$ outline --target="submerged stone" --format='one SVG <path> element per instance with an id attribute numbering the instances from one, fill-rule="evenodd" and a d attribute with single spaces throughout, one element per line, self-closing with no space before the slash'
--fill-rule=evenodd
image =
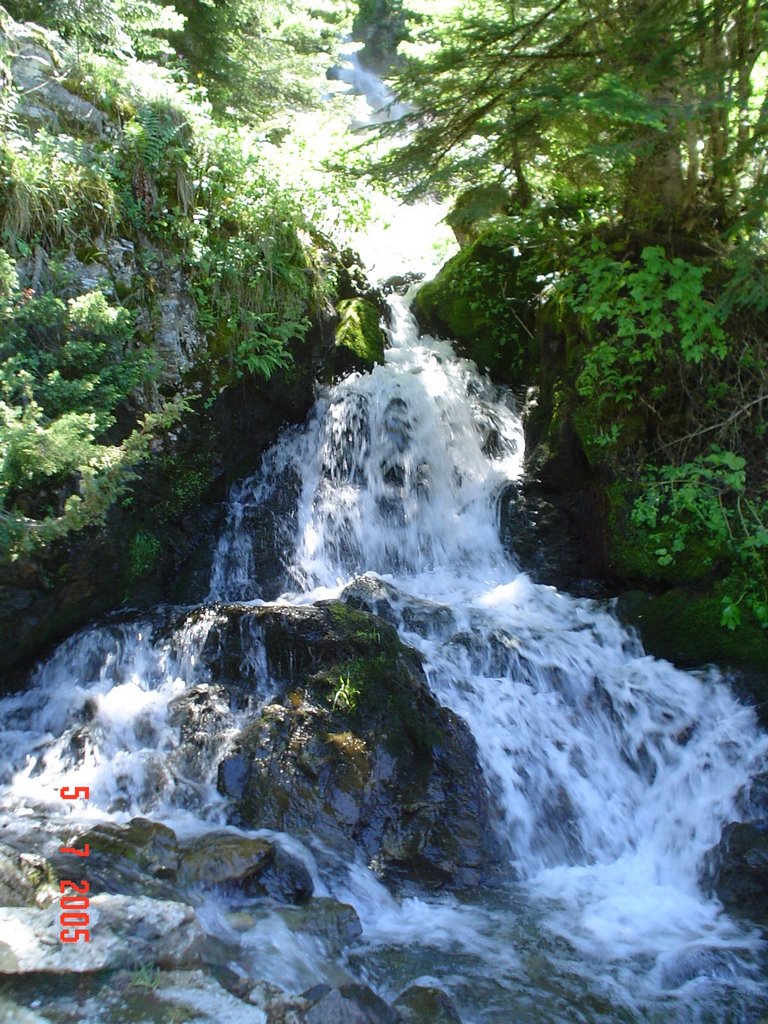
<path id="1" fill-rule="evenodd" d="M 413 985 L 406 989 L 393 1003 L 393 1009 L 397 1012 L 399 1024 L 461 1024 L 461 1019 L 447 994 L 440 989 L 432 986 Z"/>

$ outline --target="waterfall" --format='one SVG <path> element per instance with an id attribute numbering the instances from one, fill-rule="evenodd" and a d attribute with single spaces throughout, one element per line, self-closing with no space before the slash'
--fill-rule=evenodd
<path id="1" fill-rule="evenodd" d="M 712 976 L 722 975 L 722 986 L 746 984 L 761 949 L 755 935 L 735 924 L 698 887 L 702 858 L 719 837 L 723 822 L 739 818 L 737 797 L 751 775 L 764 768 L 768 744 L 751 710 L 738 703 L 714 669 L 689 674 L 645 655 L 637 638 L 622 628 L 607 606 L 533 583 L 500 546 L 496 502 L 505 483 L 520 476 L 523 444 L 520 420 L 508 395 L 453 355 L 449 344 L 419 336 L 406 304 L 394 298 L 392 337 L 386 365 L 342 382 L 322 397 L 306 430 L 291 433 L 266 457 L 263 472 L 237 489 L 215 561 L 213 599 L 259 598 L 258 583 L 247 575 L 252 555 L 242 524 L 245 509 L 255 516 L 273 482 L 286 476 L 302 481 L 292 513 L 295 531 L 286 552 L 282 601 L 303 603 L 340 593 L 362 573 L 391 587 L 390 609 L 404 640 L 423 653 L 432 691 L 471 726 L 497 805 L 514 875 L 539 907 L 547 932 L 568 942 L 592 963 L 611 964 L 636 999 L 692 963 L 705 1000 L 713 998 Z M 635 975 L 621 963 L 631 959 L 651 966 Z"/>
<path id="2" fill-rule="evenodd" d="M 534 582 L 517 567 L 499 540 L 498 505 L 503 488 L 522 472 L 523 434 L 515 402 L 442 341 L 419 336 L 406 302 L 395 296 L 386 364 L 325 389 L 305 427 L 289 429 L 264 457 L 259 473 L 233 489 L 227 521 L 215 554 L 208 600 L 197 610 L 164 608 L 142 618 L 110 621 L 69 639 L 37 672 L 28 691 L 1 701 L 5 730 L 0 739 L 4 836 L 64 835 L 76 820 L 124 822 L 139 814 L 172 826 L 182 836 L 223 827 L 228 808 L 216 788 L 216 766 L 239 727 L 272 693 L 259 635 L 241 636 L 242 662 L 234 670 L 252 683 L 246 709 L 212 703 L 208 732 L 190 745 L 184 736 L 183 702 L 219 678 L 203 655 L 224 601 L 305 605 L 372 585 L 403 640 L 421 653 L 432 693 L 466 722 L 474 734 L 507 855 L 506 880 L 460 898 L 412 893 L 396 899 L 361 862 L 346 863 L 317 841 L 278 837 L 305 860 L 317 889 L 354 905 L 364 928 L 358 947 L 341 965 L 330 964 L 286 929 L 275 915 L 264 914 L 239 935 L 241 967 L 293 990 L 342 976 L 363 977 L 389 998 L 414 979 L 433 979 L 454 994 L 466 1023 L 606 1021 L 751 1021 L 768 1007 L 761 965 L 765 954 L 759 934 L 725 914 L 698 884 L 702 861 L 726 822 L 739 818 L 739 794 L 766 762 L 768 739 L 714 669 L 689 674 L 648 656 L 603 603 L 575 598 Z M 207 932 L 235 941 L 222 909 L 208 898 L 197 915 Z M 89 785 L 89 809 L 61 806 L 56 786 Z"/>

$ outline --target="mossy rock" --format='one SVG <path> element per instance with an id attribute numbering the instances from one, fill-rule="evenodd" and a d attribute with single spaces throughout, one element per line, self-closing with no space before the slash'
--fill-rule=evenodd
<path id="1" fill-rule="evenodd" d="M 754 670 L 764 678 L 756 677 L 751 688 L 758 703 L 768 700 L 768 634 L 756 624 L 743 623 L 733 631 L 721 626 L 722 602 L 719 595 L 677 587 L 657 596 L 638 591 L 627 592 L 618 599 L 617 612 L 624 623 L 637 628 L 648 653 L 666 659 L 683 668 L 694 668 L 708 663 Z"/>
<path id="2" fill-rule="evenodd" d="M 334 371 L 336 375 L 342 375 L 357 370 L 365 372 L 372 370 L 375 365 L 384 363 L 385 336 L 382 329 L 378 310 L 370 301 L 360 298 L 352 298 L 340 302 L 337 307 L 340 319 L 335 336 L 336 351 L 334 361 Z"/>
<path id="3" fill-rule="evenodd" d="M 481 232 L 483 223 L 493 216 L 509 213 L 511 197 L 510 192 L 498 182 L 487 182 L 475 186 L 465 191 L 457 198 L 445 220 L 454 233 L 459 244 L 463 247 L 472 242 Z"/>
<path id="4" fill-rule="evenodd" d="M 636 495 L 634 486 L 623 481 L 616 481 L 606 487 L 608 515 L 608 559 L 612 572 L 620 579 L 653 587 L 678 586 L 714 582 L 718 567 L 727 557 L 726 552 L 705 535 L 691 531 L 687 536 L 685 549 L 675 553 L 670 564 L 662 564 L 656 553 L 662 549 L 674 551 L 675 528 L 670 526 L 666 532 L 660 524 L 652 533 L 632 522 L 631 511 Z"/>
<path id="5" fill-rule="evenodd" d="M 403 645 L 393 627 L 382 619 L 336 602 L 324 602 L 308 607 L 273 607 L 255 610 L 233 605 L 221 610 L 237 627 L 250 618 L 258 626 L 264 645 L 268 670 L 275 688 L 274 697 L 236 737 L 231 751 L 219 766 L 218 789 L 232 801 L 233 823 L 249 828 L 268 828 L 310 834 L 352 855 L 356 850 L 393 880 L 406 879 L 434 886 L 475 884 L 497 868 L 500 852 L 490 822 L 489 799 L 471 732 L 457 716 L 437 704 L 426 683 L 418 653 Z M 236 645 L 241 631 L 233 628 L 228 635 Z"/>
<path id="6" fill-rule="evenodd" d="M 527 273 L 526 258 L 516 250 L 511 228 L 495 222 L 481 233 L 479 237 L 447 262 L 434 279 L 424 284 L 417 294 L 414 304 L 414 311 L 421 326 L 428 331 L 457 341 L 459 350 L 501 382 L 515 386 L 531 382 L 535 377 L 539 357 L 533 335 L 535 316 L 534 301 L 538 288 Z"/>

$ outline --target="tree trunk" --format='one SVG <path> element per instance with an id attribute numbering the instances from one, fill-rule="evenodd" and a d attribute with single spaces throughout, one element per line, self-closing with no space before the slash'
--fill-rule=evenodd
<path id="1" fill-rule="evenodd" d="M 679 225 L 684 216 L 686 193 L 681 154 L 681 130 L 677 109 L 677 96 L 672 88 L 663 86 L 655 90 L 652 101 L 656 107 L 664 124 L 664 129 L 646 129 L 636 141 L 636 158 L 629 182 L 625 216 L 636 227 L 646 229 L 670 229 Z"/>

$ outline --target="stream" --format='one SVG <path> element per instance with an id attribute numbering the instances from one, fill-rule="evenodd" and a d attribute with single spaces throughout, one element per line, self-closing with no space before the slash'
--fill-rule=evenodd
<path id="1" fill-rule="evenodd" d="M 727 822 L 740 820 L 750 779 L 767 768 L 768 738 L 714 668 L 688 674 L 648 655 L 603 602 L 574 597 L 535 582 L 520 569 L 500 540 L 499 505 L 504 488 L 521 477 L 524 445 L 520 414 L 511 395 L 455 355 L 451 343 L 419 335 L 405 296 L 391 297 L 386 364 L 323 389 L 305 426 L 286 429 L 253 477 L 235 486 L 213 560 L 208 598 L 202 606 L 115 616 L 70 638 L 35 672 L 25 692 L 0 700 L 1 841 L 46 856 L 88 827 L 142 818 L 171 827 L 180 840 L 192 842 L 213 832 L 269 838 L 304 865 L 318 895 L 355 907 L 363 932 L 339 951 L 291 926 L 288 916 L 262 897 L 248 902 L 193 886 L 185 893 L 206 940 L 230 975 L 300 994 L 315 985 L 363 982 L 389 1002 L 414 982 L 445 990 L 466 1024 L 671 1024 L 751 1024 L 768 1015 L 766 948 L 759 930 L 726 914 L 702 882 L 706 856 Z M 465 722 L 474 736 L 505 855 L 501 878 L 446 895 L 412 885 L 395 894 L 360 857 L 350 859 L 316 837 L 235 828 L 216 771 L 242 726 L 275 696 L 259 632 L 242 636 L 240 674 L 251 686 L 248 707 L 224 708 L 191 750 L 177 711 L 188 694 L 217 681 L 202 653 L 222 607 L 235 602 L 254 608 L 309 605 L 340 596 L 361 582 L 381 595 L 382 610 L 406 644 L 420 652 L 431 693 Z M 267 1020 L 262 1010 L 219 989 L 188 992 L 184 1020 L 242 1024 Z M 70 990 L 62 981 L 40 986 L 33 979 L 13 992 L 31 1022 L 71 1021 Z M 79 1011 L 90 1024 L 162 1019 L 137 1016 L 101 995 Z M 89 801 L 62 802 L 61 787 L 88 787 Z M 90 946 L 79 946 L 77 957 L 91 956 L 101 940 L 96 916 Z M 266 535 L 276 555 L 264 570 Z"/>
<path id="2" fill-rule="evenodd" d="M 181 759 L 182 737 L 172 709 L 187 690 L 212 678 L 199 656 L 222 602 L 306 605 L 335 596 L 360 577 L 381 588 L 402 641 L 420 651 L 432 692 L 467 723 L 474 734 L 508 856 L 503 880 L 452 895 L 390 893 L 362 861 L 345 861 L 311 836 L 277 836 L 309 868 L 316 890 L 355 907 L 363 928 L 358 940 L 335 958 L 262 906 L 235 936 L 226 900 L 199 895 L 196 915 L 205 932 L 230 945 L 232 969 L 298 993 L 321 981 L 363 980 L 389 1000 L 414 980 L 448 991 L 466 1024 L 530 1021 L 570 1024 L 574 1021 L 753 1021 L 768 1010 L 764 944 L 756 931 L 728 916 L 699 886 L 702 861 L 726 822 L 740 818 L 740 798 L 752 775 L 765 768 L 768 744 L 750 709 L 739 704 L 715 670 L 688 674 L 647 656 L 605 605 L 536 584 L 515 565 L 499 540 L 498 497 L 521 473 L 523 437 L 515 402 L 442 341 L 419 336 L 405 300 L 394 296 L 387 363 L 323 391 L 305 427 L 289 429 L 264 457 L 259 473 L 233 489 L 227 520 L 213 560 L 209 599 L 200 609 L 158 609 L 157 614 L 107 623 L 72 637 L 36 673 L 27 692 L 2 701 L 3 840 L 47 850 L 77 822 L 125 822 L 139 816 L 162 822 L 187 838 L 227 826 L 227 804 L 216 787 L 216 767 L 245 716 L 212 731 L 197 759 Z M 281 572 L 265 580 L 257 578 L 263 516 L 278 497 L 283 513 L 274 526 L 281 553 Z M 253 679 L 256 706 L 272 695 L 258 634 L 244 639 L 242 672 Z M 63 810 L 56 788 L 87 784 L 91 799 Z M 252 1020 L 221 1007 L 219 1021 Z"/>

